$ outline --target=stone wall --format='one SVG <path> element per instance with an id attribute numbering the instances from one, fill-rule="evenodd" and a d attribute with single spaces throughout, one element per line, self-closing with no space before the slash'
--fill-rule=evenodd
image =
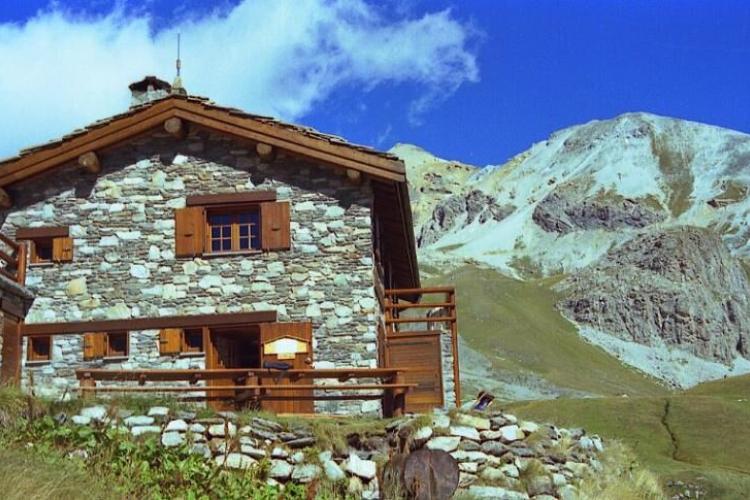
<path id="1" fill-rule="evenodd" d="M 100 155 L 104 169 L 99 176 L 84 175 L 74 164 L 58 169 L 50 175 L 23 183 L 12 191 L 17 204 L 4 217 L 2 231 L 13 236 L 17 227 L 67 225 L 74 240 L 74 262 L 28 268 L 27 286 L 37 296 L 26 323 L 40 323 L 276 310 L 280 321 L 312 321 L 314 325 L 314 358 L 316 367 L 376 367 L 377 359 L 370 208 L 372 196 L 367 182 L 355 186 L 333 169 L 283 157 L 270 166 L 262 164 L 248 147 L 229 138 L 204 131 L 194 131 L 182 142 L 157 132 Z M 288 251 L 214 258 L 176 259 L 174 251 L 174 210 L 185 206 L 185 195 L 256 190 L 276 189 L 279 200 L 291 200 L 292 249 Z M 97 365 L 109 368 L 166 368 L 203 367 L 203 357 L 159 356 L 157 331 L 135 331 L 130 333 L 130 356 L 126 359 L 83 362 L 82 335 L 54 336 L 52 362 L 24 366 L 24 383 L 32 381 L 38 392 L 60 394 L 75 384 L 74 368 Z"/>

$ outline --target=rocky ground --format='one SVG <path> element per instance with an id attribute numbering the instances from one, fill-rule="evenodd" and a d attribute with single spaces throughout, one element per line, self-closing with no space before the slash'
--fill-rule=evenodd
<path id="1" fill-rule="evenodd" d="M 605 449 L 600 437 L 587 435 L 582 429 L 566 429 L 519 420 L 511 414 L 499 411 L 482 415 L 440 412 L 420 417 L 406 417 L 390 422 L 383 430 L 347 435 L 348 449 L 343 453 L 318 441 L 308 425 L 299 420 L 292 424 L 256 416 L 244 420 L 232 412 L 223 412 L 212 418 L 198 418 L 193 411 L 173 411 L 166 407 L 154 406 L 144 414 L 99 405 L 84 408 L 75 416 L 60 414 L 55 417 L 60 425 L 116 427 L 135 438 L 151 435 L 156 436 L 164 447 L 189 446 L 192 452 L 229 469 L 250 469 L 264 462 L 269 466 L 267 480 L 270 484 L 309 483 L 319 478 L 347 482 L 350 494 L 372 499 L 382 498 L 382 467 L 405 441 L 412 450 L 423 448 L 446 451 L 457 461 L 460 472 L 459 487 L 474 498 L 551 500 L 578 498 L 578 482 L 602 467 L 598 456 Z"/>

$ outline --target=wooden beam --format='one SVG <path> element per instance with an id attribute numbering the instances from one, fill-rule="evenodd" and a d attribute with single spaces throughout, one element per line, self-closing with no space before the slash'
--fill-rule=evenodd
<path id="1" fill-rule="evenodd" d="M 258 143 L 256 146 L 256 151 L 258 155 L 263 162 L 270 163 L 275 159 L 275 155 L 276 151 L 274 147 L 268 144 L 264 143 Z"/>
<path id="2" fill-rule="evenodd" d="M 80 334 L 90 332 L 153 330 L 165 328 L 177 328 L 235 326 L 255 323 L 276 322 L 276 311 L 254 311 L 256 312 L 164 317 L 113 320 L 83 321 L 78 322 L 25 324 L 22 325 L 22 332 L 23 336 L 40 335 Z"/>
<path id="3" fill-rule="evenodd" d="M 101 172 L 102 167 L 99 159 L 96 153 L 92 151 L 90 151 L 79 156 L 78 161 L 79 165 L 87 172 L 93 174 L 97 174 Z"/>
<path id="4" fill-rule="evenodd" d="M 245 203 L 253 203 L 269 201 L 276 201 L 277 195 L 276 190 L 266 190 L 262 191 L 254 191 L 235 193 L 229 193 L 202 195 L 190 195 L 186 197 L 186 206 L 195 206 L 218 205 Z"/>
<path id="5" fill-rule="evenodd" d="M 11 208 L 13 204 L 13 201 L 9 193 L 4 189 L 0 186 L 0 208 L 7 209 Z"/>
<path id="6" fill-rule="evenodd" d="M 164 124 L 164 128 L 166 132 L 178 139 L 184 138 L 187 134 L 187 130 L 188 128 L 187 123 L 178 117 L 172 117 L 165 120 Z"/>

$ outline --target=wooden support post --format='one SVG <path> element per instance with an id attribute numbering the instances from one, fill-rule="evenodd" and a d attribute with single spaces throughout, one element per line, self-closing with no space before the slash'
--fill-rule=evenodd
<path id="1" fill-rule="evenodd" d="M 27 266 L 27 257 L 28 247 L 27 242 L 20 241 L 19 244 L 16 256 L 17 269 L 16 273 L 16 277 L 17 283 L 23 286 L 25 285 Z"/>
<path id="2" fill-rule="evenodd" d="M 96 381 L 91 375 L 87 373 L 80 381 L 80 385 L 81 395 L 82 399 L 86 399 L 95 395 L 96 389 Z"/>
<path id="3" fill-rule="evenodd" d="M 174 137 L 178 139 L 184 138 L 187 134 L 187 123 L 181 119 L 177 117 L 171 117 L 164 122 L 164 130 Z"/>
<path id="4" fill-rule="evenodd" d="M 449 317 L 453 318 L 450 322 L 450 327 L 452 347 L 453 361 L 454 389 L 456 403 L 456 407 L 460 407 L 461 403 L 461 394 L 460 377 L 457 329 L 457 314 L 455 296 L 455 291 L 451 291 L 446 293 L 447 302 L 451 303 Z"/>
<path id="5" fill-rule="evenodd" d="M 258 143 L 256 146 L 256 151 L 262 162 L 268 163 L 272 162 L 275 158 L 276 151 L 274 147 L 268 144 L 262 143 Z"/>
<path id="6" fill-rule="evenodd" d="M 11 208 L 13 204 L 13 201 L 9 193 L 5 189 L 0 187 L 0 208 L 7 209 Z"/>
<path id="7" fill-rule="evenodd" d="M 78 161 L 79 165 L 87 172 L 91 174 L 97 174 L 101 172 L 101 166 L 100 161 L 96 153 L 92 151 L 79 155 Z"/>
<path id="8" fill-rule="evenodd" d="M 398 388 L 394 389 L 390 389 L 392 396 L 392 417 L 400 417 L 404 415 L 406 404 L 406 389 Z M 404 377 L 402 372 L 398 372 L 394 378 L 395 384 L 400 384 L 404 383 Z"/>

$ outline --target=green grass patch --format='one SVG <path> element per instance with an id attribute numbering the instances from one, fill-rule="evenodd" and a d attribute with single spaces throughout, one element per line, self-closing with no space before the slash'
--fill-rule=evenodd
<path id="1" fill-rule="evenodd" d="M 536 374 L 555 386 L 596 395 L 638 395 L 642 396 L 667 394 L 668 390 L 657 381 L 625 365 L 603 350 L 584 341 L 578 334 L 574 326 L 560 314 L 555 305 L 561 297 L 550 288 L 560 277 L 539 280 L 521 281 L 503 275 L 496 271 L 467 265 L 442 276 L 427 280 L 429 284 L 453 284 L 457 291 L 458 325 L 460 336 L 469 346 L 487 356 L 496 372 L 529 373 Z"/>
<path id="2" fill-rule="evenodd" d="M 571 399 L 527 402 L 508 405 L 513 411 L 524 418 L 550 422 L 569 427 L 584 427 L 588 432 L 624 442 L 645 467 L 657 474 L 663 485 L 669 480 L 680 480 L 704 486 L 711 498 L 746 499 L 750 489 L 750 449 L 747 438 L 747 423 L 750 419 L 750 375 L 702 384 L 691 390 L 666 397 Z M 745 398 L 736 398 L 743 393 Z"/>

